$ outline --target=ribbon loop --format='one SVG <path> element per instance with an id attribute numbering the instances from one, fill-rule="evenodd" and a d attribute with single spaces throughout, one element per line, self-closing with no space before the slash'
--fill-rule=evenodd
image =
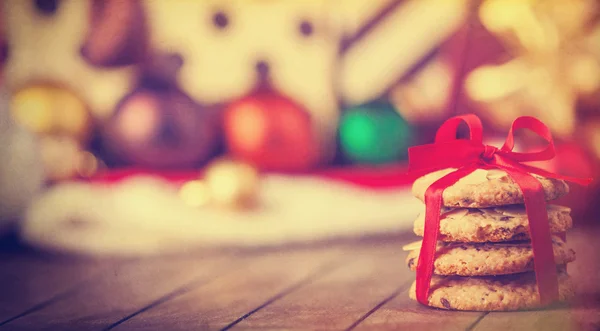
<path id="1" fill-rule="evenodd" d="M 483 134 L 483 130 L 481 121 L 476 115 L 472 114 L 467 114 L 450 118 L 445 122 L 442 125 L 438 130 L 436 134 L 435 142 L 438 143 L 448 141 L 456 140 L 456 137 L 459 125 L 464 121 L 469 129 L 469 139 L 476 142 L 482 142 Z"/>
<path id="2" fill-rule="evenodd" d="M 536 118 L 528 116 L 523 116 L 517 118 L 512 124 L 511 128 L 509 131 L 505 142 L 501 149 L 504 152 L 509 153 L 511 158 L 515 161 L 519 162 L 540 161 L 550 160 L 555 157 L 555 149 L 553 139 L 550 131 L 548 127 Z M 544 150 L 537 152 L 520 153 L 512 151 L 514 147 L 514 132 L 519 129 L 529 129 L 548 143 Z"/>

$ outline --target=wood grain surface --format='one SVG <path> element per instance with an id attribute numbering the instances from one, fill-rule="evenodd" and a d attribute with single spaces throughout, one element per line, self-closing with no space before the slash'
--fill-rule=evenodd
<path id="1" fill-rule="evenodd" d="M 279 330 L 543 330 L 600 330 L 600 228 L 582 228 L 570 232 L 568 242 L 577 252 L 577 261 L 569 265 L 569 271 L 578 285 L 578 297 L 569 304 L 537 311 L 497 313 L 457 312 L 426 308 L 409 299 L 407 291 L 415 275 L 406 268 L 401 246 L 417 238 L 410 234 L 383 238 L 270 249 L 189 252 L 178 256 L 131 259 L 98 260 L 49 255 L 18 246 L 9 248 L 0 242 L 0 330 Z"/>

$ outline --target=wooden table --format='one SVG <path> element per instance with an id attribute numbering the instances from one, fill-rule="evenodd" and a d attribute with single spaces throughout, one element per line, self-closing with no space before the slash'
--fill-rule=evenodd
<path id="1" fill-rule="evenodd" d="M 404 264 L 405 253 L 401 249 L 402 245 L 417 238 L 411 235 L 315 245 L 245 251 L 198 252 L 169 257 L 119 260 L 88 260 L 42 254 L 3 241 L 0 250 L 0 330 L 229 330 L 505 330 L 600 330 L 600 229 L 584 229 L 571 231 L 569 241 L 578 254 L 578 260 L 569 266 L 569 271 L 577 280 L 580 295 L 569 306 L 539 311 L 499 313 L 455 312 L 426 308 L 408 299 L 407 291 L 415 276 Z"/>

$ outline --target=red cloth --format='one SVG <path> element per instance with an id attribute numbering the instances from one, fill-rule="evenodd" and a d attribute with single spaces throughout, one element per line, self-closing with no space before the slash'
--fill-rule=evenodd
<path id="1" fill-rule="evenodd" d="M 324 169 L 311 172 L 296 174 L 302 176 L 310 175 L 323 177 L 324 179 L 337 180 L 357 185 L 368 188 L 379 189 L 405 187 L 411 185 L 416 178 L 414 174 L 407 174 L 407 164 L 392 164 L 394 165 L 377 166 L 345 167 Z M 103 172 L 90 179 L 91 182 L 107 184 L 117 183 L 125 179 L 135 175 L 150 175 L 157 176 L 178 185 L 190 180 L 196 179 L 201 177 L 202 171 L 163 171 L 133 168 L 123 168 Z"/>

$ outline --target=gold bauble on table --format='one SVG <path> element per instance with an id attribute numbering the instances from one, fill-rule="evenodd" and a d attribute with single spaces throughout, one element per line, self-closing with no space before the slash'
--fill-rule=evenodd
<path id="1" fill-rule="evenodd" d="M 195 207 L 204 207 L 210 203 L 210 194 L 207 185 L 203 181 L 199 180 L 193 180 L 187 182 L 183 184 L 179 191 L 179 195 L 184 202 L 190 206 Z"/>
<path id="2" fill-rule="evenodd" d="M 181 198 L 189 205 L 195 207 L 211 206 L 212 207 L 220 207 L 230 209 L 246 209 L 254 207 L 257 203 L 260 180 L 259 174 L 256 168 L 246 163 L 230 159 L 219 159 L 210 163 L 206 168 L 203 179 L 190 181 L 183 184 L 179 192 Z"/>
<path id="3" fill-rule="evenodd" d="M 255 205 L 258 191 L 259 178 L 257 170 L 248 164 L 226 159 L 221 159 L 210 164 L 206 171 L 204 180 L 206 183 L 211 194 L 211 201 L 214 205 L 229 207 L 249 207 Z"/>

